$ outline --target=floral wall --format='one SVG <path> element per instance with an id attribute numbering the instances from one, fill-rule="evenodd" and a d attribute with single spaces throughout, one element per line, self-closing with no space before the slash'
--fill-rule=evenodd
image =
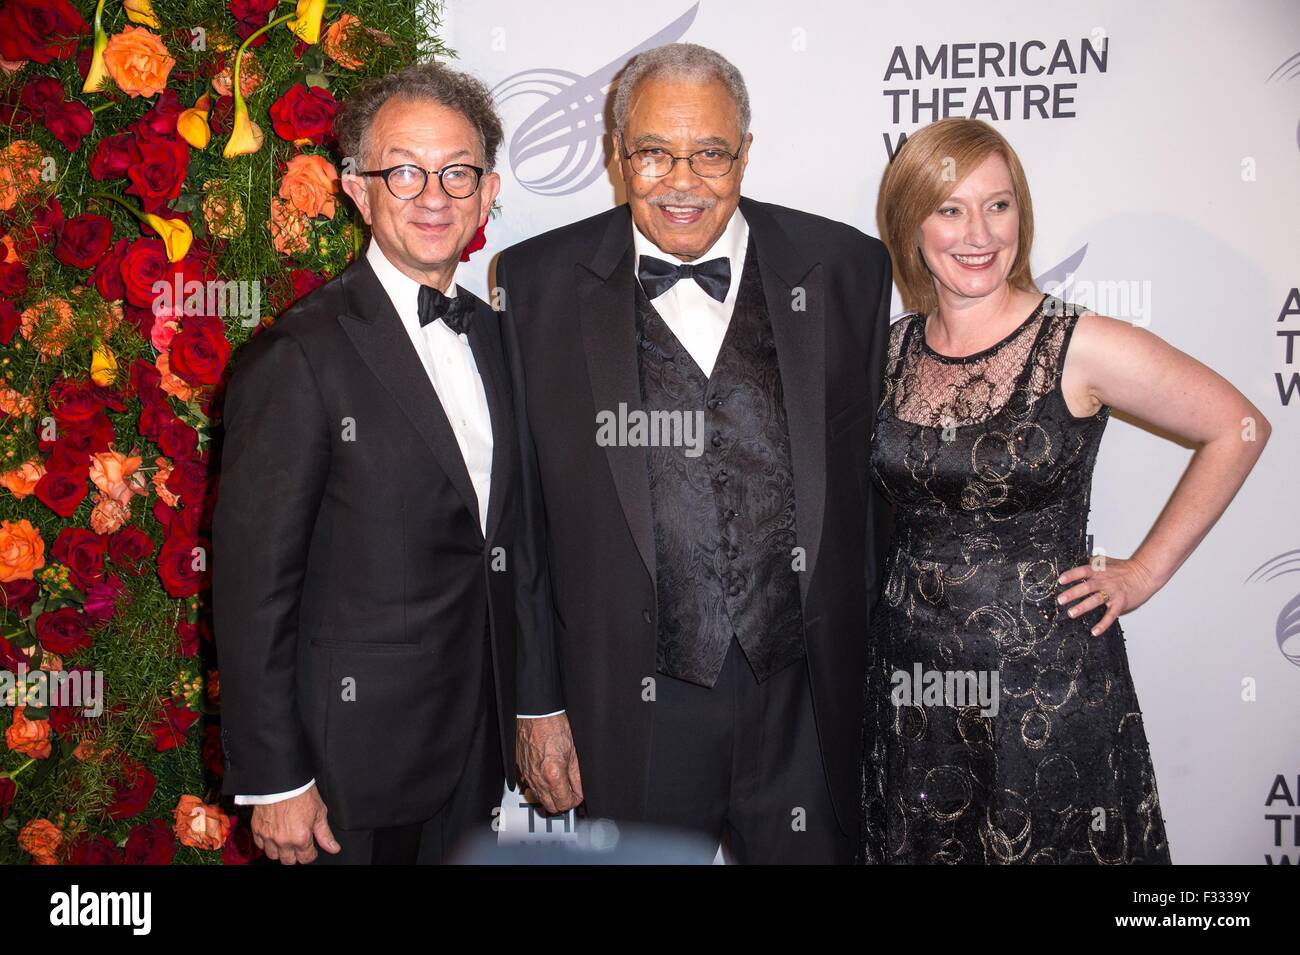
<path id="1" fill-rule="evenodd" d="M 0 0 L 0 731 L 0 863 L 246 863 L 260 854 L 229 800 L 221 801 L 220 683 L 212 636 L 209 591 L 210 520 L 218 488 L 221 389 L 240 346 L 281 311 L 343 269 L 365 241 L 361 224 L 338 189 L 339 162 L 329 130 L 340 101 L 365 78 L 445 52 L 436 41 L 438 8 L 415 3 L 246 0 Z"/>

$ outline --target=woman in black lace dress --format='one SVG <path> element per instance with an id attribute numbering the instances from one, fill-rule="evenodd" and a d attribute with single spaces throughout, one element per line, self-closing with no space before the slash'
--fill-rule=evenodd
<path id="1" fill-rule="evenodd" d="M 1170 855 L 1152 766 L 1118 617 L 1147 601 L 1168 580 L 1222 513 L 1255 462 L 1271 429 L 1259 411 L 1222 377 L 1142 328 L 1085 311 L 1037 290 L 1028 271 L 1033 218 L 1027 184 L 1014 151 L 993 128 L 979 121 L 951 118 L 910 136 L 886 175 L 881 195 L 881 225 L 909 314 L 891 328 L 884 387 L 870 453 L 871 476 L 895 510 L 895 532 L 884 567 L 885 585 L 873 615 L 865 695 L 862 858 L 869 863 L 1168 863 Z M 1141 546 L 1130 559 L 1091 557 L 1086 544 L 1091 478 L 1099 443 L 1112 406 L 1201 445 L 1171 500 Z"/>

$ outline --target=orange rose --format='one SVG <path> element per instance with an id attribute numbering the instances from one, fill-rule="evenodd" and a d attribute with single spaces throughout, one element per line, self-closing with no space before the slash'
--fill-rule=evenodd
<path id="1" fill-rule="evenodd" d="M 160 352 L 155 361 L 155 365 L 161 374 L 160 386 L 165 393 L 170 394 L 183 402 L 189 402 L 198 392 L 198 388 L 190 385 L 178 376 L 170 372 L 170 361 L 168 352 Z"/>
<path id="2" fill-rule="evenodd" d="M 12 263 L 20 260 L 16 246 L 12 236 L 5 234 L 0 240 L 3 245 L 3 257 L 0 261 L 6 264 Z"/>
<path id="3" fill-rule="evenodd" d="M 314 154 L 300 154 L 289 160 L 279 191 L 279 196 L 290 201 L 297 210 L 310 217 L 321 216 L 332 219 L 336 210 L 334 195 L 338 192 L 339 176 L 333 165 L 322 156 Z"/>
<path id="4" fill-rule="evenodd" d="M 50 730 L 49 721 L 44 719 L 28 720 L 25 717 L 26 706 L 19 706 L 15 708 L 12 722 L 5 732 L 5 742 L 9 749 L 25 756 L 42 759 L 47 758 L 51 755 Z"/>
<path id="5" fill-rule="evenodd" d="M 142 26 L 126 26 L 122 32 L 109 38 L 103 54 L 104 66 L 115 84 L 130 96 L 153 97 L 164 90 L 169 74 L 176 61 L 168 52 L 161 39 Z"/>
<path id="6" fill-rule="evenodd" d="M 34 579 L 34 572 L 45 565 L 45 546 L 39 532 L 26 518 L 16 522 L 0 521 L 0 583 L 24 579 Z"/>
<path id="7" fill-rule="evenodd" d="M 60 355 L 75 332 L 72 308 L 67 300 L 57 297 L 51 297 L 38 302 L 21 312 L 21 334 L 25 339 L 35 342 L 41 354 L 48 357 Z"/>
<path id="8" fill-rule="evenodd" d="M 175 811 L 175 835 L 182 844 L 204 850 L 213 850 L 222 848 L 228 838 L 231 826 L 230 818 L 215 805 L 204 804 L 198 797 L 186 794 L 180 798 Z"/>
<path id="9" fill-rule="evenodd" d="M 297 210 L 289 201 L 273 197 L 271 203 L 271 213 L 269 226 L 276 250 L 285 256 L 305 252 L 308 248 L 307 236 L 309 229 L 309 222 L 307 216 Z"/>
<path id="10" fill-rule="evenodd" d="M 36 864 L 47 865 L 58 865 L 58 857 L 63 845 L 64 839 L 62 831 L 55 824 L 44 818 L 39 818 L 31 821 L 23 827 L 18 836 L 18 848 L 31 854 Z"/>
<path id="11" fill-rule="evenodd" d="M 26 140 L 15 140 L 0 150 L 0 211 L 8 211 L 40 185 L 42 152 L 36 143 Z"/>
<path id="12" fill-rule="evenodd" d="M 37 458 L 32 458 L 15 468 L 0 474 L 0 485 L 8 489 L 16 497 L 20 499 L 30 495 L 45 472 L 44 464 Z"/>
<path id="13" fill-rule="evenodd" d="M 137 482 L 128 483 L 128 479 L 135 474 L 143 460 L 138 456 L 128 456 L 111 450 L 92 454 L 90 473 L 90 479 L 105 495 L 124 504 L 129 504 L 132 495 L 140 489 Z"/>

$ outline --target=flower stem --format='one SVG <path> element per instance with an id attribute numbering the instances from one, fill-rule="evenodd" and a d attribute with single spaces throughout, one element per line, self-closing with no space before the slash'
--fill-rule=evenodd
<path id="1" fill-rule="evenodd" d="M 240 74 L 243 54 L 253 41 L 273 28 L 296 18 L 296 12 L 273 19 L 246 38 L 237 50 L 234 67 L 232 73 L 232 95 L 236 97 L 242 96 L 240 88 Z"/>

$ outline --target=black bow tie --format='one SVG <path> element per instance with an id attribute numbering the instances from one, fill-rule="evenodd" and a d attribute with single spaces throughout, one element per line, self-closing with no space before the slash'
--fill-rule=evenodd
<path id="1" fill-rule="evenodd" d="M 687 263 L 676 265 L 654 257 L 640 256 L 638 262 L 638 277 L 648 297 L 653 299 L 666 292 L 682 278 L 692 278 L 712 298 L 722 303 L 726 298 L 730 284 L 731 276 L 730 260 L 725 257 L 717 258 L 699 264 Z"/>
<path id="2" fill-rule="evenodd" d="M 467 333 L 473 318 L 474 310 L 473 298 L 457 287 L 458 295 L 449 297 L 436 288 L 421 284 L 418 299 L 419 324 L 423 327 L 440 318 L 450 329 L 458 334 Z"/>

